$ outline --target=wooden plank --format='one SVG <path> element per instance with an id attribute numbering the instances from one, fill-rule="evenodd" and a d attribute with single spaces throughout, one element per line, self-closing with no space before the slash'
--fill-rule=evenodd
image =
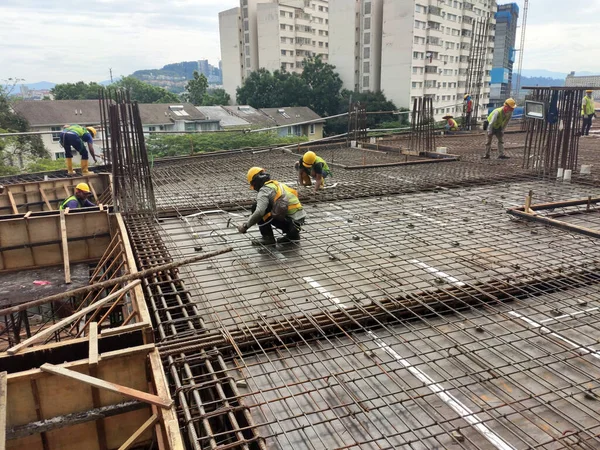
<path id="1" fill-rule="evenodd" d="M 64 212 L 64 210 L 60 210 L 60 227 L 62 246 L 61 244 L 65 276 L 65 283 L 70 285 L 71 281 L 71 277 L 68 246 L 66 227 L 66 222 Z"/>
<path id="2" fill-rule="evenodd" d="M 137 429 L 133 435 L 118 449 L 121 450 L 127 450 L 131 448 L 135 443 L 138 438 L 150 427 L 158 420 L 158 416 L 154 413 L 141 427 Z"/>
<path id="3" fill-rule="evenodd" d="M 37 341 L 57 331 L 88 313 L 119 297 L 127 292 L 127 291 L 136 286 L 142 281 L 138 280 L 135 280 L 112 294 L 73 314 L 31 337 L 20 343 L 8 349 L 7 352 L 9 355 L 13 355 Z"/>
<path id="4" fill-rule="evenodd" d="M 90 365 L 94 366 L 98 364 L 99 357 L 98 350 L 98 322 L 91 322 L 89 328 L 89 357 L 88 357 Z"/>
<path id="5" fill-rule="evenodd" d="M 47 207 L 49 211 L 53 210 L 53 209 L 47 197 L 44 189 L 40 186 L 39 190 L 42 198 Z"/>
<path id="6" fill-rule="evenodd" d="M 19 212 L 16 206 L 16 205 L 13 194 L 10 189 L 7 189 L 7 192 L 11 206 L 12 209 L 14 214 L 19 214 Z"/>
<path id="7" fill-rule="evenodd" d="M 7 424 L 6 420 L 7 402 L 7 372 L 0 372 L 0 450 L 6 450 L 6 430 Z"/>
<path id="8" fill-rule="evenodd" d="M 40 368 L 42 371 L 68 378 L 102 389 L 117 393 L 146 403 L 153 404 L 162 408 L 169 408 L 174 402 L 170 399 L 164 399 L 152 394 L 151 394 L 114 383 L 109 382 L 62 367 L 47 363 L 45 363 Z"/>
<path id="9" fill-rule="evenodd" d="M 172 407 L 160 411 L 169 450 L 182 450 L 185 448 L 179 427 L 175 409 Z M 156 394 L 160 397 L 165 398 L 170 397 L 168 385 L 158 350 L 156 348 L 148 354 L 149 363 Z"/>

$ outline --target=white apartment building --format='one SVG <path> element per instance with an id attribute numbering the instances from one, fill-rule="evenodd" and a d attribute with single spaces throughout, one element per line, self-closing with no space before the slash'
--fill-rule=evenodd
<path id="1" fill-rule="evenodd" d="M 466 92 L 468 62 L 471 49 L 471 36 L 474 23 L 479 19 L 490 18 L 489 38 L 485 44 L 487 49 L 484 67 L 485 74 L 480 103 L 480 115 L 486 114 L 490 90 L 490 75 L 493 54 L 494 14 L 498 8 L 495 0 L 357 0 L 330 0 L 330 60 L 343 80 L 345 88 L 357 91 L 380 90 L 399 107 L 411 108 L 414 98 L 428 96 L 434 99 L 435 116 L 438 121 L 445 114 L 461 114 L 463 97 Z"/>
<path id="2" fill-rule="evenodd" d="M 329 45 L 329 8 L 327 0 L 240 0 L 240 7 L 220 12 L 219 17 L 222 67 L 224 88 L 235 102 L 237 87 L 241 86 L 248 75 L 262 67 L 270 71 L 283 70 L 290 72 L 302 72 L 304 59 L 321 54 L 323 61 L 328 61 Z"/>

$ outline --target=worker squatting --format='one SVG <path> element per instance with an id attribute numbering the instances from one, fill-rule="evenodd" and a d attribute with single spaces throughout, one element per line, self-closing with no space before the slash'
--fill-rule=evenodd
<path id="1" fill-rule="evenodd" d="M 262 167 L 251 167 L 247 174 L 247 180 L 251 189 L 257 191 L 257 198 L 252 208 L 252 214 L 246 222 L 238 226 L 238 231 L 245 234 L 251 226 L 258 225 L 261 236 L 255 243 L 261 245 L 267 245 L 295 243 L 299 242 L 301 229 L 305 222 L 306 213 L 298 197 L 297 191 L 278 181 L 272 180 L 270 175 Z M 324 188 L 326 179 L 331 173 L 326 161 L 311 151 L 307 151 L 295 165 L 298 176 L 298 185 L 311 187 L 314 181 L 314 192 Z M 284 236 L 276 240 L 273 231 L 273 227 L 277 228 L 283 232 Z"/>

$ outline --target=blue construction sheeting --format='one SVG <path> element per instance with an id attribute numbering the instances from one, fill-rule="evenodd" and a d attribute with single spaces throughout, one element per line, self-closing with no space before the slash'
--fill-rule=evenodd
<path id="1" fill-rule="evenodd" d="M 508 83 L 509 77 L 509 70 L 505 68 L 493 68 L 491 71 L 491 84 L 499 84 Z"/>

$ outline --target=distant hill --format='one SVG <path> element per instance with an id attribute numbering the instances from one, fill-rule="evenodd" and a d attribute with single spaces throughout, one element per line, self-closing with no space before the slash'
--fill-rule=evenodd
<path id="1" fill-rule="evenodd" d="M 550 71 L 543 69 L 523 69 L 522 72 L 523 77 L 544 78 L 562 79 L 564 80 L 568 74 L 567 72 L 558 72 Z M 576 76 L 584 76 L 597 75 L 599 74 L 591 72 L 585 71 L 575 73 Z"/>
<path id="2" fill-rule="evenodd" d="M 565 86 L 565 78 L 557 78 L 537 76 L 523 76 L 522 79 L 521 86 L 525 86 L 530 87 L 530 86 L 551 87 Z M 515 76 L 515 80 L 513 82 L 515 85 L 518 80 L 517 76 Z"/>
<path id="3" fill-rule="evenodd" d="M 210 84 L 222 84 L 222 78 L 221 69 L 210 64 L 205 60 L 200 60 L 198 61 L 187 61 L 176 63 L 168 64 L 159 69 L 147 69 L 135 71 L 131 76 L 150 84 L 164 88 L 175 93 L 180 93 L 184 91 L 187 85 L 187 81 L 193 79 L 193 75 L 194 71 L 204 74 Z"/>

